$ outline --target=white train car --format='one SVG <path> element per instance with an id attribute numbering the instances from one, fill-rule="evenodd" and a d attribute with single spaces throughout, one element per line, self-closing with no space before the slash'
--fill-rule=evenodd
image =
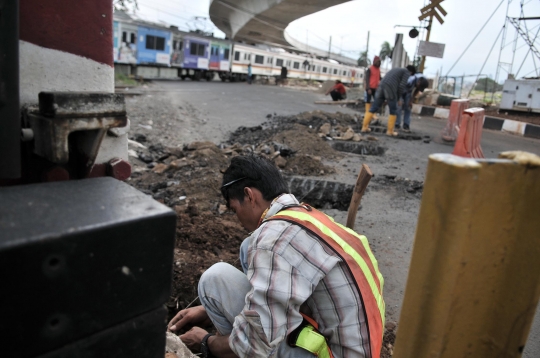
<path id="1" fill-rule="evenodd" d="M 287 68 L 288 78 L 322 81 L 333 80 L 339 80 L 344 83 L 348 84 L 352 83 L 357 84 L 362 82 L 364 72 L 363 68 L 345 65 L 332 60 L 319 59 L 311 56 L 288 53 L 283 50 L 279 51 L 272 49 L 272 50 L 244 44 L 234 44 L 233 55 L 231 67 L 231 80 L 247 80 L 248 66 L 250 63 L 252 67 L 252 75 L 256 77 L 279 77 L 282 65 Z"/>

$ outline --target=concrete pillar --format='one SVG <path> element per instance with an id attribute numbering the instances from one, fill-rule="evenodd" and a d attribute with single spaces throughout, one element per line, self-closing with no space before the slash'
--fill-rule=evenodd
<path id="1" fill-rule="evenodd" d="M 394 354 L 396 358 L 437 357 L 442 358 L 467 357 L 521 357 L 540 296 L 540 223 L 538 216 L 540 208 L 540 157 L 524 152 L 509 152 L 502 155 L 512 160 L 477 160 L 444 154 L 430 155 L 411 263 Z"/>
<path id="2" fill-rule="evenodd" d="M 39 91 L 87 91 L 114 92 L 114 85 L 112 21 L 112 0 L 79 1 L 75 0 L 20 0 L 20 93 L 21 103 L 37 103 Z"/>
<path id="3" fill-rule="evenodd" d="M 402 67 L 402 65 L 403 47 L 402 40 L 403 42 L 403 34 L 396 34 L 394 49 L 392 55 L 392 69 Z"/>

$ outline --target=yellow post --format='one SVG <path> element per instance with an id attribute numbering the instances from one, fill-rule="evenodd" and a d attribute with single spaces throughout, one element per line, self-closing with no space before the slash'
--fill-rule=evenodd
<path id="1" fill-rule="evenodd" d="M 411 263 L 394 354 L 395 358 L 517 357 L 521 356 L 540 296 L 540 157 L 524 152 L 502 153 L 507 159 L 478 160 L 443 154 L 435 154 L 430 156 Z"/>

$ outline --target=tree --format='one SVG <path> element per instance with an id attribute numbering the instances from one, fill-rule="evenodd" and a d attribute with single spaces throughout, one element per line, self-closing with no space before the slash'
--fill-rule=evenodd
<path id="1" fill-rule="evenodd" d="M 480 79 L 476 82 L 476 83 L 474 87 L 475 90 L 487 92 L 492 92 L 493 90 L 498 91 L 502 90 L 503 86 L 503 85 L 497 83 L 492 79 L 488 77 Z"/>
<path id="2" fill-rule="evenodd" d="M 138 5 L 137 0 L 114 0 L 113 3 L 114 9 L 117 10 L 121 10 L 125 11 L 128 10 L 128 4 L 132 4 L 135 9 L 138 9 Z"/>
<path id="3" fill-rule="evenodd" d="M 357 60 L 358 66 L 363 67 L 369 67 L 367 66 L 371 65 L 371 61 L 367 58 L 368 52 L 367 50 L 362 52 L 361 51 L 359 59 Z"/>
<path id="4" fill-rule="evenodd" d="M 385 61 L 387 59 L 391 59 L 392 57 L 392 55 L 393 49 L 389 43 L 389 42 L 386 41 L 382 43 L 380 52 L 379 56 L 381 60 L 381 61 Z"/>

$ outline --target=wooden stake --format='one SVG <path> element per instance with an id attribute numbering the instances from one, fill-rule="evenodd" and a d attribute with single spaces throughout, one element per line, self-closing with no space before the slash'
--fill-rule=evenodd
<path id="1" fill-rule="evenodd" d="M 370 180 L 374 176 L 368 165 L 364 164 L 363 163 L 357 179 L 353 193 L 348 211 L 348 214 L 346 226 L 351 229 L 354 229 L 355 220 L 358 209 L 363 195 Z"/>

